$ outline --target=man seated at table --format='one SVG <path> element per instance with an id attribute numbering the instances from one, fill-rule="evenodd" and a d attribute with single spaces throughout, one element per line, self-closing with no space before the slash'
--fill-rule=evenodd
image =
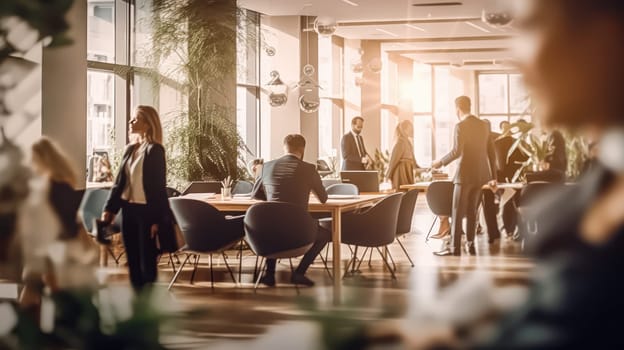
<path id="1" fill-rule="evenodd" d="M 303 161 L 306 140 L 301 134 L 289 134 L 284 139 L 284 149 L 286 154 L 282 157 L 264 164 L 252 191 L 252 198 L 263 200 L 286 202 L 301 206 L 307 209 L 311 190 L 321 203 L 325 203 L 328 197 L 320 177 L 314 165 Z M 291 278 L 291 282 L 301 285 L 313 286 L 314 282 L 305 276 L 306 271 L 319 253 L 331 239 L 331 233 L 329 229 L 319 226 L 317 239 L 313 246 L 306 252 Z M 268 286 L 275 286 L 276 259 L 267 259 L 265 275 L 261 278 L 260 282 Z"/>

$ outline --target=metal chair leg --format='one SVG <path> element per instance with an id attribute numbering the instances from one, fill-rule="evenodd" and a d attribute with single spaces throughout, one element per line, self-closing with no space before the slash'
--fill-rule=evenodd
<path id="1" fill-rule="evenodd" d="M 174 275 L 176 272 L 176 270 L 175 265 L 173 261 L 172 255 L 173 254 L 169 253 L 169 263 L 171 264 Z"/>
<path id="2" fill-rule="evenodd" d="M 369 255 L 368 264 L 369 268 L 372 268 L 372 258 L 373 250 L 371 247 Z"/>
<path id="3" fill-rule="evenodd" d="M 213 267 L 213 263 L 212 254 L 209 254 L 210 272 L 211 284 L 211 288 L 214 289 L 214 278 Z"/>
<path id="4" fill-rule="evenodd" d="M 257 277 L 254 286 L 254 294 L 257 290 L 257 288 L 261 278 L 262 274 L 263 271 L 266 270 L 266 265 L 263 269 L 261 266 L 261 272 L 260 270 L 258 274 L 257 273 Z M 260 264 L 262 265 L 263 261 L 264 263 L 264 259 L 263 256 L 260 260 Z"/>
<path id="5" fill-rule="evenodd" d="M 232 270 L 231 269 L 224 255 L 224 262 L 227 269 L 232 279 L 236 286 L 238 284 L 237 280 L 236 280 Z"/>
<path id="6" fill-rule="evenodd" d="M 183 268 L 188 261 L 191 255 L 190 254 L 186 254 L 186 258 L 183 262 L 179 269 L 178 269 L 176 273 L 170 282 L 169 287 L 168 285 L 168 289 L 169 291 L 177 279 L 180 273 L 182 272 Z"/>
<path id="7" fill-rule="evenodd" d="M 239 265 L 238 278 L 238 282 L 239 284 L 242 283 L 242 269 L 243 251 L 243 241 L 242 239 L 239 245 L 240 249 L 239 254 L 240 252 L 239 261 Z"/>
<path id="8" fill-rule="evenodd" d="M 390 259 L 391 260 L 394 271 L 397 271 L 397 268 L 392 255 L 391 254 L 389 250 L 386 245 L 385 252 Z"/>
<path id="9" fill-rule="evenodd" d="M 402 249 L 411 265 L 411 267 L 413 267 L 415 266 L 413 262 L 406 249 L 400 240 L 398 236 L 396 239 L 396 240 Z"/>
<path id="10" fill-rule="evenodd" d="M 291 270 L 291 276 L 293 275 L 295 270 L 294 269 L 292 262 L 292 258 L 289 258 L 289 262 Z M 298 296 L 300 293 L 300 291 L 297 283 L 294 283 L 296 290 Z"/>
<path id="11" fill-rule="evenodd" d="M 369 251 L 370 247 L 366 247 L 362 256 L 362 260 L 361 258 L 357 266 L 356 270 L 359 271 L 360 269 L 360 267 L 362 263 L 365 258 L 367 252 Z"/>
<path id="12" fill-rule="evenodd" d="M 351 256 L 351 258 L 349 259 L 345 268 L 345 271 L 342 277 L 344 279 L 349 273 L 349 269 L 352 263 L 355 264 L 355 258 L 352 251 Z"/>
<path id="13" fill-rule="evenodd" d="M 436 216 L 433 221 L 428 232 L 426 236 L 426 242 L 428 242 L 429 238 L 433 228 L 439 217 L 437 216 Z"/>
<path id="14" fill-rule="evenodd" d="M 382 257 L 382 259 L 386 266 L 389 270 L 391 274 L 393 280 L 396 280 L 396 277 L 394 271 L 390 266 L 388 262 L 386 257 L 384 256 L 378 246 L 377 248 L 376 248 L 378 252 Z"/>
<path id="15" fill-rule="evenodd" d="M 253 276 L 253 280 L 255 281 L 257 277 L 258 271 L 258 264 L 259 256 L 256 255 L 254 270 Z"/>
<path id="16" fill-rule="evenodd" d="M 195 275 L 198 267 L 200 255 L 198 254 L 194 254 L 195 258 L 194 264 L 194 268 L 192 272 L 190 280 L 190 284 L 193 284 Z"/>
<path id="17" fill-rule="evenodd" d="M 354 261 L 352 267 L 352 274 L 355 274 L 355 264 L 357 260 L 357 256 L 358 248 L 360 247 L 356 246 L 355 247 L 354 252 L 353 257 L 354 255 Z"/>
<path id="18" fill-rule="evenodd" d="M 330 279 L 333 279 L 331 272 L 329 269 L 326 258 L 324 259 L 322 255 L 323 254 L 319 254 L 319 256 L 321 259 L 324 265 L 324 267 L 326 271 L 327 272 Z"/>

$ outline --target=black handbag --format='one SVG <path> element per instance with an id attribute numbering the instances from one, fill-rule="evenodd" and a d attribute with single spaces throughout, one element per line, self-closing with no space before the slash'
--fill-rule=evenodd
<path id="1" fill-rule="evenodd" d="M 167 216 L 158 226 L 158 230 L 156 240 L 157 247 L 161 253 L 173 253 L 179 250 L 180 246 L 178 242 L 177 235 L 176 224 L 172 216 Z"/>

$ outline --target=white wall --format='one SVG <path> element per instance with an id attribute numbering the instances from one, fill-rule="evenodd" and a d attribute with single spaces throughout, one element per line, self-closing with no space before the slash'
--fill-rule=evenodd
<path id="1" fill-rule="evenodd" d="M 277 70 L 282 80 L 289 85 L 289 95 L 286 105 L 279 107 L 271 107 L 268 102 L 268 96 L 265 90 L 260 96 L 261 112 L 261 152 L 260 156 L 267 161 L 278 157 L 283 154 L 282 142 L 285 135 L 300 132 L 300 112 L 298 104 L 298 93 L 294 88 L 300 77 L 300 59 L 299 48 L 300 16 L 277 16 L 273 17 L 263 16 L 261 22 L 261 32 L 266 45 L 276 48 L 276 54 L 270 58 L 262 49 L 260 65 L 261 71 L 260 81 L 263 88 L 270 79 L 269 73 L 273 70 Z"/>

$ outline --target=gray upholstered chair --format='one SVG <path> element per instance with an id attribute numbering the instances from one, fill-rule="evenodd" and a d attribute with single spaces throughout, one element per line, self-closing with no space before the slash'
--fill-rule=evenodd
<path id="1" fill-rule="evenodd" d="M 248 210 L 244 218 L 245 238 L 252 251 L 258 256 L 262 258 L 260 264 L 265 259 L 289 259 L 303 255 L 310 249 L 316 240 L 318 231 L 318 223 L 303 207 L 288 203 L 280 202 L 263 202 L 252 205 Z M 262 273 L 258 273 L 254 289 L 256 289 Z"/>
<path id="2" fill-rule="evenodd" d="M 170 206 L 186 242 L 185 246 L 178 251 L 187 255 L 181 266 L 173 277 L 168 288 L 172 287 L 179 275 L 190 258 L 194 258 L 193 269 L 190 280 L 192 285 L 199 262 L 201 254 L 209 254 L 210 260 L 211 287 L 214 287 L 214 277 L 212 255 L 218 253 L 222 254 L 227 269 L 235 283 L 237 282 L 225 256 L 224 251 L 233 246 L 243 238 L 244 234 L 243 221 L 242 217 L 228 219 L 224 215 L 211 205 L 205 202 L 187 198 L 179 197 L 170 199 Z"/>
<path id="3" fill-rule="evenodd" d="M 450 217 L 452 214 L 452 207 L 454 184 L 450 181 L 433 181 L 427 189 L 426 197 L 427 203 L 432 213 L 436 216 L 433 221 L 425 239 L 428 240 L 431 232 L 436 222 L 440 216 L 445 216 Z"/>
<path id="4" fill-rule="evenodd" d="M 397 226 L 397 222 L 402 195 L 401 193 L 396 193 L 386 197 L 368 209 L 358 212 L 352 212 L 344 214 L 342 220 L 342 243 L 356 246 L 353 255 L 347 266 L 347 272 L 350 265 L 355 263 L 357 256 L 358 247 L 374 248 L 378 251 L 387 267 L 389 268 L 393 279 L 396 279 L 394 271 L 389 264 L 385 254 L 382 254 L 379 248 L 384 247 L 392 243 L 396 239 Z"/>
<path id="5" fill-rule="evenodd" d="M 397 242 L 400 246 L 407 257 L 412 267 L 414 267 L 414 264 L 406 249 L 400 240 L 400 238 L 407 234 L 411 232 L 412 223 L 414 212 L 415 207 L 418 196 L 418 190 L 412 190 L 403 194 L 401 201 L 397 222 L 396 239 Z"/>
<path id="6" fill-rule="evenodd" d="M 358 187 L 356 185 L 348 183 L 336 183 L 338 184 L 333 184 L 325 188 L 329 196 L 334 194 L 339 195 L 358 195 L 359 193 Z"/>
<path id="7" fill-rule="evenodd" d="M 94 225 L 95 219 L 100 219 L 111 189 L 105 188 L 96 188 L 94 189 L 86 189 L 79 206 L 78 212 L 85 229 L 89 234 L 94 235 L 95 229 Z M 121 228 L 122 214 L 121 212 L 116 216 L 111 228 L 110 232 L 121 233 Z M 113 259 L 118 266 L 119 262 L 125 251 L 122 250 L 117 256 L 109 245 L 105 247 L 108 253 Z"/>

